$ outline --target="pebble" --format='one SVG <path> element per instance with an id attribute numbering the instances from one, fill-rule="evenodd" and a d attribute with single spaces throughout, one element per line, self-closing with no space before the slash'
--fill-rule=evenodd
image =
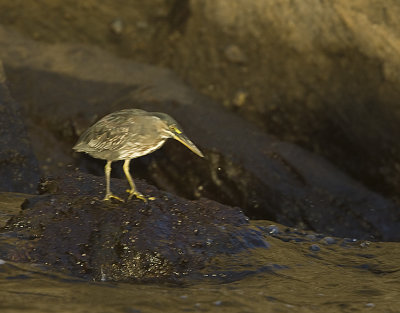
<path id="1" fill-rule="evenodd" d="M 353 243 L 357 242 L 357 239 L 353 238 L 344 238 L 343 241 L 345 243 Z"/>
<path id="2" fill-rule="evenodd" d="M 119 35 L 123 32 L 124 27 L 123 23 L 121 19 L 116 19 L 112 21 L 110 25 L 111 30 L 114 34 Z"/>
<path id="3" fill-rule="evenodd" d="M 327 237 L 323 238 L 323 241 L 327 244 L 329 245 L 337 243 L 335 242 L 337 241 L 333 238 L 331 237 Z"/>
<path id="4" fill-rule="evenodd" d="M 271 225 L 266 228 L 266 229 L 269 234 L 272 235 L 280 233 L 279 227 L 275 225 Z"/>
<path id="5" fill-rule="evenodd" d="M 233 63 L 240 64 L 246 63 L 247 59 L 243 52 L 242 51 L 237 45 L 231 44 L 226 47 L 224 51 L 225 56 L 227 59 L 229 61 Z"/>
<path id="6" fill-rule="evenodd" d="M 367 241 L 363 241 L 365 242 L 361 242 L 360 245 L 361 248 L 368 248 L 370 246 L 371 242 Z"/>
<path id="7" fill-rule="evenodd" d="M 246 91 L 240 90 L 238 91 L 237 91 L 233 99 L 233 104 L 237 107 L 242 107 L 245 103 L 248 97 L 248 93 Z"/>
<path id="8" fill-rule="evenodd" d="M 313 234 L 307 234 L 306 237 L 307 240 L 312 241 L 314 241 L 318 238 Z"/>
<path id="9" fill-rule="evenodd" d="M 320 251 L 320 247 L 316 244 L 312 244 L 309 248 L 311 251 L 315 251 L 316 253 L 316 251 Z"/>

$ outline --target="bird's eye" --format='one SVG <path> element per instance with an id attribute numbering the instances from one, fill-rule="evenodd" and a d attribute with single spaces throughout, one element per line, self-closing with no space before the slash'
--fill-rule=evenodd
<path id="1" fill-rule="evenodd" d="M 171 131 L 177 133 L 177 134 L 181 134 L 182 133 L 176 126 L 172 125 L 169 127 Z"/>

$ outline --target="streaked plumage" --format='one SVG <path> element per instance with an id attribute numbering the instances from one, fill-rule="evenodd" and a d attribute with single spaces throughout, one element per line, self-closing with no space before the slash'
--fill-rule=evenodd
<path id="1" fill-rule="evenodd" d="M 173 138 L 181 142 L 195 153 L 202 157 L 204 156 L 200 151 L 184 134 L 182 129 L 174 119 L 165 113 L 153 112 L 147 112 L 143 110 L 135 109 L 125 109 L 105 116 L 84 132 L 80 137 L 73 149 L 79 152 L 85 152 L 95 158 L 107 160 L 105 170 L 107 187 L 105 200 L 112 198 L 121 199 L 115 196 L 110 192 L 109 183 L 109 179 L 111 168 L 111 162 L 121 160 L 125 160 L 124 167 L 124 171 L 131 187 L 129 199 L 134 195 L 139 198 L 145 200 L 145 197 L 137 191 L 129 172 L 129 164 L 130 160 L 150 153 L 161 147 L 168 138 Z"/>

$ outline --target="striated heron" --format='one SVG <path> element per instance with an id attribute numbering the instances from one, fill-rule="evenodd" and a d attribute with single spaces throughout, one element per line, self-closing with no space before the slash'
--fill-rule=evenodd
<path id="1" fill-rule="evenodd" d="M 129 171 L 130 160 L 150 153 L 161 147 L 168 138 L 173 138 L 177 140 L 201 157 L 203 157 L 202 152 L 191 142 L 177 122 L 170 116 L 164 113 L 154 112 L 148 112 L 138 109 L 125 109 L 105 116 L 84 132 L 80 137 L 73 149 L 79 152 L 85 152 L 95 158 L 106 160 L 105 170 L 106 182 L 106 194 L 104 200 L 109 200 L 112 198 L 122 201 L 122 199 L 112 194 L 110 188 L 111 162 L 125 159 L 123 169 L 131 188 L 126 192 L 129 192 L 129 200 L 134 195 L 145 202 L 147 198 L 137 191 L 134 183 Z"/>

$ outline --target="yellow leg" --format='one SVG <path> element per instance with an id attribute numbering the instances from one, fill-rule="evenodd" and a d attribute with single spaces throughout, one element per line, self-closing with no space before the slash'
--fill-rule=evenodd
<path id="1" fill-rule="evenodd" d="M 110 181 L 111 165 L 112 161 L 107 161 L 106 165 L 105 166 L 106 185 L 106 194 L 104 199 L 102 200 L 110 200 L 113 198 L 120 201 L 124 202 L 124 200 L 112 194 L 110 190 Z"/>
<path id="2" fill-rule="evenodd" d="M 136 190 L 136 187 L 131 176 L 129 171 L 130 159 L 126 159 L 124 163 L 123 168 L 125 174 L 131 188 L 126 191 L 130 194 L 129 195 L 128 200 L 130 200 L 134 194 L 136 197 L 136 198 L 143 200 L 145 202 L 147 202 L 147 200 L 145 196 Z"/>

